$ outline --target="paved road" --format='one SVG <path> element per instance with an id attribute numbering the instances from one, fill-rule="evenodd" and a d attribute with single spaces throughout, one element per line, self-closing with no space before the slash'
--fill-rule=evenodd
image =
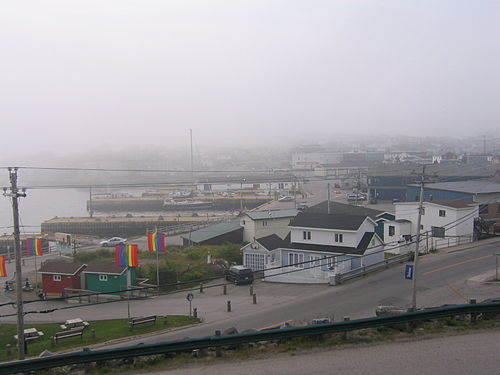
<path id="1" fill-rule="evenodd" d="M 227 374 L 250 375 L 268 374 L 299 375 L 306 374 L 310 375 L 323 374 L 362 375 L 368 374 L 373 375 L 401 374 L 410 375 L 427 375 L 444 374 L 463 375 L 467 374 L 498 375 L 500 368 L 500 330 L 476 333 L 455 336 L 438 337 L 406 342 L 398 342 L 368 346 L 359 346 L 321 351 L 310 351 L 273 355 L 263 359 L 254 359 L 242 361 L 227 361 L 210 365 L 193 362 L 186 367 L 148 374 L 209 375 Z"/>
<path id="2" fill-rule="evenodd" d="M 411 282 L 403 278 L 403 265 L 402 265 L 335 287 L 321 287 L 319 291 L 282 301 L 277 300 L 275 304 L 269 304 L 260 310 L 242 311 L 236 308 L 232 313 L 219 312 L 216 319 L 197 326 L 152 337 L 145 337 L 130 343 L 152 343 L 160 341 L 188 337 L 197 337 L 211 335 L 218 329 L 223 330 L 234 326 L 241 331 L 246 329 L 263 327 L 283 321 L 292 320 L 299 324 L 318 317 L 333 317 L 337 320 L 349 315 L 351 319 L 372 316 L 377 305 L 394 305 L 409 307 L 411 303 Z M 471 298 L 475 298 L 479 301 L 492 297 L 500 297 L 498 285 L 469 281 L 485 271 L 494 271 L 494 254 L 498 248 L 500 239 L 493 242 L 452 252 L 443 252 L 423 257 L 420 266 L 420 278 L 418 290 L 418 305 L 430 307 L 444 304 L 465 303 Z"/>
<path id="3" fill-rule="evenodd" d="M 375 306 L 391 304 L 402 306 L 410 306 L 411 282 L 403 279 L 403 265 L 400 265 L 336 287 L 325 286 L 261 283 L 254 286 L 260 302 L 256 305 L 252 304 L 247 287 L 230 287 L 228 296 L 222 296 L 222 288 L 208 289 L 202 294 L 195 292 L 195 304 L 204 320 L 203 324 L 185 329 L 137 339 L 120 345 L 125 345 L 141 342 L 149 343 L 178 338 L 204 336 L 213 334 L 215 330 L 235 327 L 239 330 L 262 327 L 288 320 L 294 320 L 299 324 L 317 317 L 334 316 L 337 321 L 347 314 L 353 319 L 374 315 Z M 433 306 L 449 303 L 465 303 L 470 298 L 475 298 L 479 301 L 486 298 L 500 296 L 498 285 L 478 283 L 470 280 L 486 271 L 494 271 L 494 253 L 498 251 L 500 239 L 495 239 L 487 243 L 479 243 L 470 248 L 461 248 L 422 257 L 419 280 L 418 305 L 423 306 Z M 127 316 L 127 301 L 97 306 L 80 306 L 76 309 L 63 310 L 48 314 L 30 314 L 26 316 L 26 322 L 60 322 L 70 318 L 80 317 L 87 320 L 96 318 L 107 319 Z M 188 305 L 184 294 L 158 297 L 146 301 L 131 301 L 132 315 L 167 314 L 187 314 Z M 64 302 L 38 302 L 26 306 L 24 311 L 35 310 L 43 310 L 55 307 L 69 307 Z M 0 315 L 15 312 L 11 306 L 0 307 Z M 225 312 L 225 303 L 229 298 L 233 303 L 233 312 Z M 15 321 L 15 317 L 2 318 L 2 321 Z"/>

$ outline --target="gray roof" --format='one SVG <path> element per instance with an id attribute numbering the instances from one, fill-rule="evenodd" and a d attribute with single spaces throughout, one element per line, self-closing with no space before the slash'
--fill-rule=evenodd
<path id="1" fill-rule="evenodd" d="M 357 215 L 364 216 L 368 216 L 375 220 L 376 216 L 384 213 L 385 212 L 378 210 L 356 205 L 351 204 L 347 204 L 336 202 L 330 201 L 330 213 L 334 215 L 338 214 Z M 310 213 L 320 213 L 327 214 L 328 210 L 328 201 L 324 201 L 320 203 L 310 207 L 303 212 Z"/>
<path id="2" fill-rule="evenodd" d="M 115 263 L 111 262 L 90 262 L 84 272 L 87 273 L 94 273 L 105 274 L 103 273 L 112 274 L 121 274 L 128 268 L 125 266 L 117 266 Z"/>
<path id="3" fill-rule="evenodd" d="M 191 235 L 182 235 L 181 238 L 185 239 L 190 240 L 195 243 L 199 243 L 231 232 L 242 229 L 239 220 L 232 220 L 230 221 L 213 225 L 191 232 Z"/>
<path id="4" fill-rule="evenodd" d="M 256 239 L 256 243 L 257 242 L 262 245 L 265 249 L 269 250 L 273 250 L 277 248 L 286 246 L 290 244 L 290 235 L 289 233 L 285 239 L 281 239 L 280 237 L 275 234 L 272 234 L 267 236 Z"/>
<path id="5" fill-rule="evenodd" d="M 482 166 L 472 165 L 457 165 L 434 164 L 426 166 L 426 173 L 430 175 L 436 174 L 441 178 L 448 178 L 487 177 L 492 177 L 500 168 L 498 165 L 486 165 Z M 367 177 L 388 176 L 410 176 L 415 174 L 413 173 L 421 173 L 422 169 L 422 165 L 417 165 L 413 163 L 402 163 L 396 164 L 380 165 L 367 170 Z"/>
<path id="6" fill-rule="evenodd" d="M 39 271 L 40 273 L 59 274 L 70 275 L 74 275 L 80 271 L 85 268 L 86 265 L 81 263 L 66 262 L 56 261 L 47 261 L 42 264 Z"/>
<path id="7" fill-rule="evenodd" d="M 357 230 L 368 216 L 362 215 L 331 214 L 315 213 L 301 212 L 292 220 L 289 226 L 293 227 L 316 228 L 344 230 Z"/>
<path id="8" fill-rule="evenodd" d="M 430 183 L 425 185 L 425 189 L 431 189 L 442 190 L 475 194 L 500 193 L 500 183 L 495 182 L 488 180 L 469 180 L 467 181 L 446 182 L 438 183 Z M 416 185 L 409 185 L 412 186 L 418 186 Z"/>
<path id="9" fill-rule="evenodd" d="M 271 210 L 255 211 L 251 211 L 244 213 L 253 220 L 275 219 L 280 218 L 285 218 L 294 217 L 300 212 L 296 209 L 283 209 L 279 210 Z"/>

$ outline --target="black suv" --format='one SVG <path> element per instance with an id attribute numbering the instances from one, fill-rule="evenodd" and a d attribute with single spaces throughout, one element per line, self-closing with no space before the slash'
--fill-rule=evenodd
<path id="1" fill-rule="evenodd" d="M 241 266 L 233 266 L 229 269 L 224 271 L 224 275 L 226 280 L 232 282 L 236 285 L 249 284 L 253 283 L 254 279 L 253 273 L 251 269 L 240 265 Z"/>

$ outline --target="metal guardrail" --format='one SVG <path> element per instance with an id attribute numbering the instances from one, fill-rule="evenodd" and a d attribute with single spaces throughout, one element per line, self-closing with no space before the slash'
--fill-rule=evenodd
<path id="1" fill-rule="evenodd" d="M 412 253 L 408 253 L 392 257 L 384 260 L 380 262 L 375 263 L 371 265 L 356 268 L 347 272 L 333 276 L 332 277 L 334 282 L 330 281 L 330 285 L 336 285 L 340 284 L 345 281 L 376 271 L 380 269 L 389 267 L 391 265 L 396 263 L 400 263 L 406 261 L 412 257 Z"/>
<path id="2" fill-rule="evenodd" d="M 490 302 L 492 303 L 470 304 L 429 309 L 388 316 L 367 318 L 355 320 L 298 327 L 220 336 L 211 336 L 199 338 L 170 341 L 154 344 L 139 345 L 120 348 L 93 351 L 89 350 L 26 360 L 4 363 L 0 363 L 0 374 L 9 374 L 33 371 L 74 364 L 78 364 L 139 356 L 151 355 L 194 350 L 213 347 L 233 345 L 262 341 L 276 340 L 304 336 L 308 336 L 347 331 L 432 319 L 465 314 L 477 314 L 491 312 L 500 312 L 500 302 Z"/>

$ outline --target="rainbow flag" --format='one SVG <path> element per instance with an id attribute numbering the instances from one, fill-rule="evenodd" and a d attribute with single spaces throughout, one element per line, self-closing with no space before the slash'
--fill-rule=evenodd
<path id="1" fill-rule="evenodd" d="M 125 266 L 127 265 L 126 246 L 125 244 L 119 244 L 115 246 L 115 264 L 118 266 Z"/>
<path id="2" fill-rule="evenodd" d="M 128 266 L 131 267 L 137 267 L 138 265 L 138 246 L 137 244 L 133 244 L 131 245 L 127 245 L 128 249 L 127 253 L 128 259 Z"/>
<path id="3" fill-rule="evenodd" d="M 5 264 L 5 256 L 0 256 L 0 277 L 7 277 L 6 267 Z"/>
<path id="4" fill-rule="evenodd" d="M 115 265 L 119 266 L 138 267 L 138 245 L 134 244 L 130 245 L 120 244 L 115 246 Z"/>
<path id="5" fill-rule="evenodd" d="M 40 238 L 27 238 L 26 241 L 26 245 L 27 255 L 32 256 L 34 255 L 37 256 L 43 255 L 42 248 L 42 239 Z"/>
<path id="6" fill-rule="evenodd" d="M 166 237 L 165 233 L 161 233 L 155 232 L 153 233 L 148 233 L 148 247 L 150 252 L 164 252 L 166 251 L 166 247 L 165 242 Z"/>

